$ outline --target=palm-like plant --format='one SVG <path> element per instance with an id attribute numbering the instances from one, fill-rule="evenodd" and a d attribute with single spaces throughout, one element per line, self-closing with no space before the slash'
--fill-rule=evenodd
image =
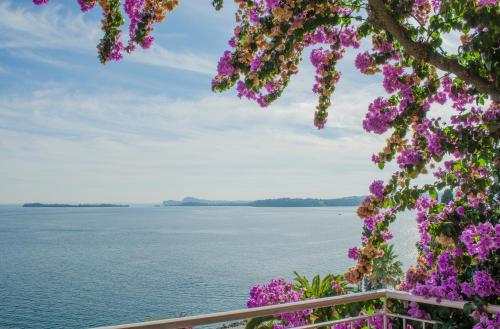
<path id="1" fill-rule="evenodd" d="M 294 281 L 295 281 L 294 290 L 302 291 L 302 299 L 310 299 L 333 296 L 340 295 L 355 291 L 356 287 L 349 285 L 341 275 L 328 274 L 322 278 L 318 275 L 314 276 L 312 280 L 310 281 L 305 277 L 294 271 L 295 276 Z M 333 307 L 318 309 L 314 309 L 312 313 L 308 316 L 308 321 L 312 323 L 324 322 L 338 317 L 340 312 L 346 312 L 346 306 L 338 306 L 342 309 L 337 309 Z M 274 325 L 278 320 L 279 324 L 279 318 L 270 316 L 266 317 L 256 318 L 249 319 L 246 325 L 246 329 L 273 329 Z M 353 313 L 357 310 L 358 314 L 359 312 L 358 308 Z"/>
<path id="2" fill-rule="evenodd" d="M 295 288 L 304 291 L 303 295 L 304 299 L 325 297 L 341 295 L 358 290 L 353 286 L 348 284 L 345 280 L 343 276 L 330 274 L 326 275 L 322 280 L 319 274 L 314 276 L 311 282 L 305 277 L 295 272 L 295 279 L 296 283 Z M 341 306 L 315 309 L 311 315 L 309 321 L 312 323 L 319 323 L 324 322 L 338 318 L 340 312 L 348 311 L 344 305 Z"/>
<path id="3" fill-rule="evenodd" d="M 359 291 L 358 287 L 349 284 L 342 275 L 337 275 L 329 274 L 323 277 L 316 275 L 310 280 L 296 272 L 295 274 L 293 290 L 302 292 L 301 298 L 304 300 L 341 295 L 353 292 Z M 344 318 L 348 316 L 357 316 L 362 312 L 365 314 L 372 314 L 382 307 L 382 300 L 374 300 L 346 304 L 329 307 L 314 309 L 307 316 L 307 322 L 311 324 L 316 323 L 316 324 Z M 377 278 L 375 282 L 382 282 L 385 286 L 389 283 L 396 283 L 398 278 L 402 275 L 401 262 L 396 261 L 392 245 L 384 249 L 385 253 L 384 256 L 377 260 L 374 271 Z M 277 327 L 288 326 L 283 321 L 280 315 L 248 319 L 245 329 L 273 329 Z M 318 329 L 329 329 L 329 327 L 325 326 Z"/>
<path id="4" fill-rule="evenodd" d="M 325 297 L 339 295 L 351 292 L 355 289 L 353 286 L 348 285 L 348 284 L 341 275 L 336 275 L 330 274 L 326 275 L 323 279 L 318 275 L 314 276 L 311 282 L 305 277 L 294 271 L 295 276 L 294 280 L 296 281 L 295 289 L 304 291 L 303 295 L 304 299 Z"/>
<path id="5" fill-rule="evenodd" d="M 402 264 L 397 258 L 394 252 L 394 246 L 385 244 L 382 248 L 384 255 L 373 260 L 373 270 L 371 274 L 364 277 L 363 283 L 365 290 L 370 290 L 394 287 L 399 284 L 403 275 Z"/>

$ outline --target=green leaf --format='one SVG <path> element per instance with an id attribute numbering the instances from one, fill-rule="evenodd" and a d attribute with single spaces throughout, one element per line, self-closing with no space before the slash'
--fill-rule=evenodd
<path id="1" fill-rule="evenodd" d="M 245 326 L 245 329 L 255 329 L 262 328 L 265 323 L 274 319 L 272 316 L 268 316 L 266 317 L 252 318 L 248 320 Z"/>
<path id="2" fill-rule="evenodd" d="M 429 192 L 428 190 L 430 196 L 434 199 L 437 200 L 438 198 L 438 194 L 435 188 L 431 188 L 430 190 L 429 188 Z"/>
<path id="3" fill-rule="evenodd" d="M 312 281 L 312 291 L 314 295 L 314 296 L 319 297 L 319 291 L 320 279 L 319 275 L 315 275 Z"/>
<path id="4" fill-rule="evenodd" d="M 466 315 L 470 315 L 474 309 L 474 307 L 472 303 L 473 302 L 469 302 L 465 304 L 463 310 Z"/>
<path id="5" fill-rule="evenodd" d="M 471 299 L 473 299 L 473 303 L 475 304 L 478 309 L 482 309 L 486 303 L 485 302 L 484 300 L 477 296 L 475 296 Z"/>

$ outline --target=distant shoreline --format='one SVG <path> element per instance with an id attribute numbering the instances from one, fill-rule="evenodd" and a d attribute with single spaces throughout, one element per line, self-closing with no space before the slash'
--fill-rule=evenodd
<path id="1" fill-rule="evenodd" d="M 44 207 L 57 208 L 102 208 L 121 207 L 129 207 L 129 205 L 108 204 L 104 203 L 100 204 L 54 204 L 32 203 L 26 203 L 21 206 L 24 207 L 39 207 L 46 208 Z"/>
<path id="2" fill-rule="evenodd" d="M 243 206 L 252 207 L 335 207 L 358 206 L 365 198 L 365 196 L 352 196 L 347 197 L 332 199 L 293 198 L 287 198 L 269 199 L 250 201 L 237 201 L 217 200 L 219 201 L 198 199 L 191 197 L 187 197 L 180 201 L 173 200 L 163 201 L 162 206 L 166 207 L 199 206 L 228 206 L 239 207 Z"/>

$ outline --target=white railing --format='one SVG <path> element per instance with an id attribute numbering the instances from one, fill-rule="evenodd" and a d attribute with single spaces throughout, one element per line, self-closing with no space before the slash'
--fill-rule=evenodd
<path id="1" fill-rule="evenodd" d="M 301 326 L 293 329 L 313 329 L 343 323 L 351 323 L 351 327 L 354 321 L 365 320 L 369 329 L 370 325 L 369 319 L 376 316 L 383 316 L 384 328 L 387 328 L 388 322 L 395 318 L 400 318 L 403 322 L 404 329 L 408 320 L 420 322 L 425 329 L 426 324 L 440 324 L 438 321 L 415 318 L 404 315 L 391 313 L 387 307 L 387 299 L 391 299 L 445 307 L 457 309 L 463 309 L 467 302 L 465 301 L 457 301 L 443 300 L 439 301 L 434 298 L 426 298 L 412 295 L 408 293 L 390 290 L 376 290 L 373 291 L 343 295 L 338 296 L 307 300 L 298 302 L 261 307 L 200 315 L 161 320 L 111 326 L 95 328 L 98 329 L 174 329 L 191 327 L 232 321 L 243 320 L 299 311 L 307 309 L 313 309 L 322 308 L 364 301 L 374 300 L 383 298 L 384 302 L 384 307 L 380 312 L 373 314 L 369 314 L 352 317 L 348 317 L 343 319 Z M 484 310 L 490 313 L 500 313 L 500 305 L 487 305 Z"/>

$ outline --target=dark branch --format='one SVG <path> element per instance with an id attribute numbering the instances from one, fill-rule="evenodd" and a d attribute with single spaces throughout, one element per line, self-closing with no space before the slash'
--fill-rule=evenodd
<path id="1" fill-rule="evenodd" d="M 465 82 L 474 86 L 479 92 L 489 95 L 495 102 L 500 102 L 500 90 L 491 82 L 475 73 L 460 65 L 457 60 L 448 58 L 434 51 L 428 43 L 416 42 L 411 39 L 406 28 L 400 25 L 387 8 L 385 4 L 384 0 L 368 0 L 370 8 L 370 16 L 371 22 L 375 27 L 383 29 L 390 33 L 399 43 L 409 55 L 413 56 L 417 60 L 427 62 L 444 71 L 452 73 Z"/>

